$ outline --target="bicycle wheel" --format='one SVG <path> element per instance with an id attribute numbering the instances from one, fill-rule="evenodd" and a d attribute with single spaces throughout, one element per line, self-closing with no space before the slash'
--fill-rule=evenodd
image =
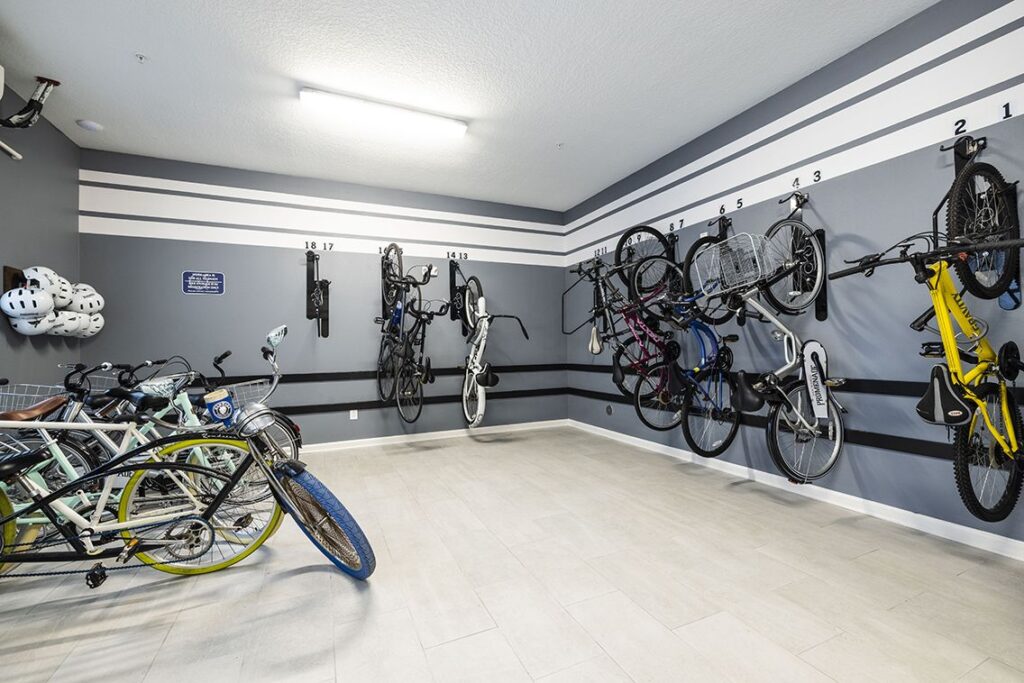
<path id="1" fill-rule="evenodd" d="M 99 466 L 99 462 L 88 448 L 76 440 L 66 439 L 56 444 L 62 456 L 75 474 L 70 476 L 56 456 L 51 458 L 38 472 L 48 490 L 55 491 Z M 17 448 L 30 451 L 42 448 L 51 442 L 36 434 L 21 433 L 17 438 Z M 18 486 L 7 487 L 7 494 L 12 503 L 21 506 L 31 504 L 32 498 Z M 82 487 L 87 494 L 98 490 L 99 486 L 96 482 L 89 482 Z M 51 524 L 46 527 L 52 528 Z"/>
<path id="2" fill-rule="evenodd" d="M 653 337 L 643 335 L 640 339 L 631 336 L 623 343 L 617 347 L 613 356 L 613 367 L 617 367 L 618 371 L 613 373 L 613 381 L 621 393 L 627 397 L 632 397 L 635 392 L 638 378 L 646 374 L 648 366 L 661 361 L 661 350 Z M 652 359 L 645 362 L 644 357 Z"/>
<path id="3" fill-rule="evenodd" d="M 375 556 L 368 540 L 356 521 L 334 494 L 321 482 L 306 469 L 295 476 L 279 471 L 279 478 L 286 497 L 289 510 L 299 527 L 320 551 L 338 568 L 357 579 L 365 580 L 374 572 L 376 564 Z"/>
<path id="4" fill-rule="evenodd" d="M 822 477 L 830 471 L 838 461 L 844 441 L 844 428 L 840 407 L 830 395 L 829 417 L 821 420 L 815 418 L 811 401 L 804 380 L 793 377 L 779 388 L 782 400 L 773 404 L 768 413 L 767 438 L 770 455 L 778 469 L 791 481 L 802 484 Z"/>
<path id="5" fill-rule="evenodd" d="M 300 439 L 298 425 L 285 415 L 274 412 L 274 423 L 262 432 L 277 446 L 276 457 L 282 457 L 288 459 L 298 459 L 300 452 Z"/>
<path id="6" fill-rule="evenodd" d="M 207 523 L 191 511 L 199 512 L 229 482 L 226 475 L 213 469 L 183 463 L 194 457 L 195 448 L 233 449 L 240 455 L 248 452 L 248 444 L 237 439 L 186 439 L 158 451 L 159 462 L 144 463 L 125 469 L 134 470 L 122 491 L 118 509 L 118 523 L 133 525 L 119 532 L 126 541 L 136 538 L 143 543 L 160 544 L 161 548 L 136 553 L 135 558 L 152 568 L 172 574 L 204 574 L 226 568 L 248 557 L 268 539 L 280 524 L 282 511 L 267 487 L 239 487 L 228 496 Z M 171 521 L 157 523 L 159 515 L 172 515 Z"/>
<path id="7" fill-rule="evenodd" d="M 397 282 L 404 274 L 401 249 L 394 243 L 389 243 L 382 254 L 382 295 L 387 306 L 393 306 L 398 298 L 401 288 Z"/>
<path id="8" fill-rule="evenodd" d="M 462 310 L 463 322 L 469 330 L 475 330 L 478 318 L 478 300 L 483 297 L 482 285 L 476 276 L 471 276 L 467 280 Z"/>
<path id="9" fill-rule="evenodd" d="M 486 393 L 484 388 L 480 386 L 474 373 L 467 368 L 464 378 L 462 390 L 462 403 L 464 416 L 469 427 L 476 427 L 481 423 L 484 415 Z"/>
<path id="10" fill-rule="evenodd" d="M 716 235 L 705 235 L 694 242 L 687 252 L 683 265 L 684 291 L 697 298 L 694 303 L 697 317 L 704 322 L 710 325 L 720 325 L 732 318 L 735 312 L 728 307 L 725 297 L 720 295 L 717 284 L 711 281 L 703 282 L 696 271 L 694 265 L 699 254 L 708 247 L 721 241 Z"/>
<path id="11" fill-rule="evenodd" d="M 684 393 L 673 379 L 673 365 L 664 363 L 650 369 L 647 374 L 638 378 L 634 394 L 634 407 L 642 423 L 655 431 L 667 431 L 679 426 L 682 421 L 682 413 Z"/>
<path id="12" fill-rule="evenodd" d="M 986 425 L 979 408 L 969 425 L 957 427 L 954 439 L 954 475 L 959 494 L 966 508 L 976 517 L 987 522 L 997 522 L 1006 518 L 1014 508 L 1020 495 L 1024 473 L 1019 460 L 1005 455 Z M 975 393 L 984 403 L 994 427 L 1006 439 L 1007 425 L 1002 412 L 1000 384 L 989 382 L 976 387 Z M 1024 421 L 1012 392 L 1007 392 L 1007 404 L 1018 444 L 1024 443 Z"/>
<path id="13" fill-rule="evenodd" d="M 614 262 L 616 267 L 627 266 L 618 271 L 618 275 L 624 285 L 629 288 L 632 272 L 632 267 L 645 258 L 652 256 L 663 256 L 670 259 L 673 255 L 673 250 L 666 237 L 657 229 L 647 226 L 635 226 L 624 232 L 617 243 L 614 255 Z"/>
<path id="14" fill-rule="evenodd" d="M 703 457 L 717 457 L 729 447 L 737 435 L 741 414 L 732 407 L 732 397 L 736 389 L 736 383 L 727 371 L 715 369 L 705 378 L 688 386 L 682 409 L 682 429 L 684 438 L 691 449 L 697 454 Z"/>
<path id="15" fill-rule="evenodd" d="M 771 226 L 765 235 L 766 252 L 770 249 L 777 262 L 796 265 L 791 274 L 762 289 L 768 303 L 780 312 L 794 314 L 806 308 L 814 303 L 823 286 L 826 267 L 821 245 L 813 230 L 803 222 L 791 219 L 784 219 Z M 771 255 L 766 254 L 768 262 L 772 260 Z"/>
<path id="16" fill-rule="evenodd" d="M 691 297 L 688 293 L 685 276 L 682 269 L 673 260 L 660 256 L 653 256 L 640 261 L 633 270 L 629 292 L 632 299 L 638 302 L 645 314 L 678 325 L 683 315 L 679 310 Z"/>
<path id="17" fill-rule="evenodd" d="M 386 336 L 381 338 L 376 377 L 378 396 L 383 403 L 392 400 L 395 394 L 397 362 L 395 351 L 395 341 L 391 338 Z"/>
<path id="18" fill-rule="evenodd" d="M 410 360 L 402 364 L 398 374 L 395 393 L 400 416 L 405 422 L 412 423 L 418 419 L 422 410 L 423 398 L 423 384 L 421 380 L 422 373 L 417 363 Z"/>
<path id="19" fill-rule="evenodd" d="M 14 545 L 17 537 L 17 525 L 16 520 L 12 519 L 4 523 L 0 528 L 0 552 L 5 553 L 9 552 Z M 4 490 L 0 487 L 0 519 L 13 514 L 13 507 Z M 0 562 L 0 574 L 12 568 L 15 563 L 6 563 Z"/>
<path id="20" fill-rule="evenodd" d="M 947 215 L 947 237 L 950 242 L 963 237 L 973 243 L 981 243 L 1015 239 L 1019 236 L 1019 228 L 1015 225 L 1012 214 L 1014 209 L 1008 203 L 1007 183 L 996 168 L 986 163 L 971 163 L 964 168 L 955 180 L 950 191 Z M 965 260 L 955 259 L 953 263 L 956 274 L 968 291 L 979 298 L 990 299 L 998 298 L 1007 290 L 1018 271 L 1020 254 L 1019 247 L 972 254 Z"/>

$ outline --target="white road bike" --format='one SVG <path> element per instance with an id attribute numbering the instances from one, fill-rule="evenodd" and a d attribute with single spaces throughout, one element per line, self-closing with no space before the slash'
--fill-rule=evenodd
<path id="1" fill-rule="evenodd" d="M 486 389 L 497 385 L 499 378 L 490 365 L 483 360 L 491 321 L 497 318 L 511 318 L 518 322 L 525 339 L 530 339 L 527 330 L 519 317 L 512 315 L 495 315 L 486 313 L 486 302 L 484 296 L 476 299 L 475 315 L 470 315 L 466 308 L 465 323 L 471 331 L 469 340 L 470 350 L 466 360 L 465 373 L 462 391 L 462 402 L 464 416 L 470 428 L 479 426 L 483 420 L 486 403 Z M 473 326 L 468 325 L 470 320 L 474 322 Z"/>

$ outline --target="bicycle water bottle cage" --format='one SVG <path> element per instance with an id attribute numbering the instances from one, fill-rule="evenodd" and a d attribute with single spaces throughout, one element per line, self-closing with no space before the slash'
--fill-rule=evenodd
<path id="1" fill-rule="evenodd" d="M 761 409 L 765 403 L 765 398 L 761 393 L 754 389 L 752 379 L 750 375 L 744 371 L 739 371 L 736 378 L 737 382 L 737 391 L 732 394 L 732 407 L 739 412 L 755 412 Z"/>
<path id="2" fill-rule="evenodd" d="M 940 358 L 944 357 L 944 351 L 941 341 L 929 341 L 921 343 L 922 349 L 920 353 L 921 356 L 931 358 Z"/>
<path id="3" fill-rule="evenodd" d="M 963 397 L 959 388 L 954 385 L 948 368 L 945 364 L 938 364 L 932 368 L 928 390 L 917 405 L 916 410 L 923 420 L 929 423 L 948 426 L 956 426 L 968 423 L 971 419 L 974 409 Z"/>

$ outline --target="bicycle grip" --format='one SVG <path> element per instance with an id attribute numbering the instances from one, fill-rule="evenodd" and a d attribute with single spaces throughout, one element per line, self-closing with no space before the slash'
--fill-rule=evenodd
<path id="1" fill-rule="evenodd" d="M 222 363 L 226 359 L 232 355 L 232 350 L 226 350 L 221 354 L 215 357 L 213 364 L 216 365 Z"/>
<path id="2" fill-rule="evenodd" d="M 856 266 L 827 274 L 829 280 L 834 280 L 849 276 L 861 272 L 867 268 L 861 265 L 856 265 Z"/>

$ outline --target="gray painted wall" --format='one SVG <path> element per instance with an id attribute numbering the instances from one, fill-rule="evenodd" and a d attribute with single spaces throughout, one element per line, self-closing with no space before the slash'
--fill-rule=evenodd
<path id="1" fill-rule="evenodd" d="M 831 374 L 853 378 L 925 382 L 934 361 L 917 356 L 922 342 L 935 337 L 911 330 L 907 324 L 930 305 L 926 288 L 915 283 L 909 266 L 880 268 L 872 278 L 854 277 L 829 283 L 829 320 L 818 323 L 811 313 L 785 320 L 805 339 L 816 338 L 828 348 Z M 804 217 L 811 226 L 826 228 L 829 267 L 838 271 L 843 261 L 886 248 L 908 234 L 929 229 L 932 211 L 953 180 L 951 154 L 938 152 L 937 146 L 806 188 L 811 198 Z M 1024 540 L 1024 517 L 1019 512 L 1000 524 L 985 524 L 972 517 L 962 506 L 953 481 L 952 464 L 947 460 L 847 444 L 839 465 L 817 485 L 924 514 Z M 946 442 L 946 430 L 922 422 L 913 410 L 917 399 L 841 392 L 840 399 L 850 411 L 845 420 L 846 428 L 934 441 L 941 450 Z M 659 433 L 644 428 L 630 406 L 614 405 L 612 417 L 605 414 L 606 402 L 571 395 L 568 417 L 635 436 L 686 449 L 681 432 Z M 1024 178 L 1024 118 L 1018 117 L 974 134 L 988 136 L 990 148 L 980 158 L 996 165 L 1010 182 Z M 733 321 L 720 329 L 722 333 L 738 332 L 735 368 L 764 371 L 782 364 L 782 349 L 769 338 L 767 325 L 752 323 L 741 329 Z M 1024 342 L 1024 310 L 1004 312 L 994 303 L 966 297 L 973 313 L 991 323 L 990 339 L 997 345 L 1009 340 Z M 775 470 L 766 449 L 763 430 L 745 427 L 723 459 L 771 472 Z M 730 213 L 736 232 L 760 233 L 786 212 L 772 200 Z M 587 353 L 585 330 L 567 339 L 567 363 L 610 364 L 610 352 L 596 358 Z M 609 375 L 572 371 L 571 387 L 615 393 Z M 680 232 L 679 258 L 705 227 L 693 227 Z M 581 316 L 589 305 L 589 293 L 575 292 L 569 307 Z M 576 277 L 566 274 L 567 284 Z"/>
<path id="2" fill-rule="evenodd" d="M 107 326 L 101 334 L 82 343 L 84 362 L 130 362 L 183 354 L 201 371 L 211 371 L 209 360 L 226 348 L 234 351 L 225 368 L 233 375 L 264 374 L 267 367 L 258 352 L 267 331 L 280 323 L 289 325 L 289 334 L 279 358 L 285 373 L 374 371 L 380 334 L 372 319 L 379 314 L 379 257 L 372 255 L 332 252 L 322 253 L 321 276 L 331 280 L 331 337 L 317 340 L 314 323 L 305 319 L 305 255 L 299 250 L 94 235 L 81 235 L 83 276 L 101 291 L 119 292 L 107 298 Z M 562 269 L 469 261 L 462 264 L 466 274 L 481 277 L 490 311 L 520 314 L 530 333 L 530 341 L 524 341 L 514 323 L 499 321 L 493 325 L 486 356 L 495 366 L 562 363 L 565 346 L 560 334 L 558 310 L 549 303 L 562 284 Z M 464 427 L 460 404 L 425 405 L 421 419 L 412 426 L 401 421 L 394 407 L 361 411 L 355 422 L 345 413 L 306 414 L 298 418 L 310 443 Z M 283 384 L 273 403 L 282 406 L 369 401 L 377 398 L 373 379 L 329 382 Z M 498 399 L 488 406 L 485 425 L 565 418 L 566 398 L 562 396 Z M 463 363 L 466 348 L 457 323 L 447 318 L 437 318 L 428 330 L 427 351 L 435 368 L 451 368 Z M 226 273 L 225 296 L 189 296 L 181 294 L 181 273 L 185 270 L 212 270 Z M 567 380 L 563 371 L 503 374 L 497 391 L 564 387 Z M 427 396 L 459 395 L 461 376 L 443 376 L 424 389 Z M 428 298 L 448 298 L 447 262 L 435 260 L 442 275 L 423 289 Z M 428 262 L 423 259 L 405 258 L 406 268 Z"/>
<path id="3" fill-rule="evenodd" d="M 74 282 L 79 278 L 78 207 L 78 186 L 79 148 L 43 118 L 32 128 L 25 130 L 0 129 L 0 137 L 25 157 L 17 163 L 0 153 L 0 205 L 3 209 L 0 219 L 0 233 L 3 237 L 2 264 L 22 268 L 37 265 L 47 265 Z M 9 377 L 14 382 L 51 382 L 57 378 L 56 363 L 74 359 L 78 358 L 78 341 L 52 336 L 25 337 L 13 331 L 5 318 L 0 321 L 0 375 Z M 21 108 L 25 101 L 6 88 L 0 104 L 0 111 L 7 115 Z"/>

